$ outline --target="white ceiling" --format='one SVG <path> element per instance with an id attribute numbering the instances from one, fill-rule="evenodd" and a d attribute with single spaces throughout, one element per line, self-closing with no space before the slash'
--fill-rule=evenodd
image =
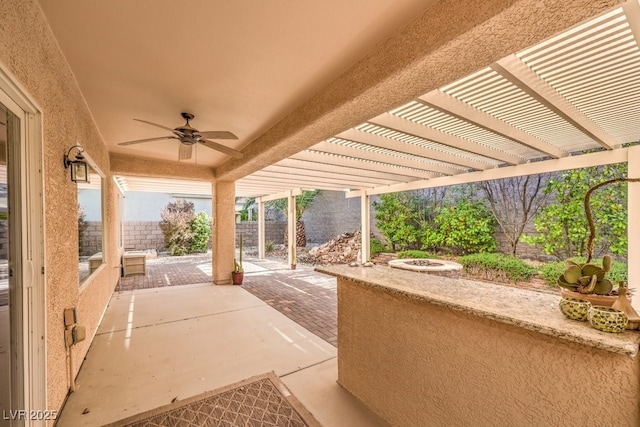
<path id="1" fill-rule="evenodd" d="M 132 120 L 138 118 L 174 128 L 185 123 L 179 114 L 184 110 L 196 115 L 191 124 L 199 130 L 226 130 L 238 135 L 239 141 L 217 141 L 237 150 L 253 140 L 363 56 L 374 46 L 420 15 L 434 1 L 414 0 L 269 0 L 192 0 L 187 2 L 171 0 L 108 1 L 104 0 L 39 0 L 42 8 L 75 76 L 101 134 L 112 152 L 157 159 L 178 160 L 178 144 L 177 140 L 161 140 L 124 147 L 117 146 L 119 142 L 166 135 L 166 131 Z M 225 161 L 228 157 L 202 146 L 197 146 L 192 162 L 214 167 Z"/>

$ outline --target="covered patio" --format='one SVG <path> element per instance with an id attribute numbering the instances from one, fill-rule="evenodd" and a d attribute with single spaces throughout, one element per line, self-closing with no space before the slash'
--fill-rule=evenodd
<path id="1" fill-rule="evenodd" d="M 4 351 L 11 410 L 60 410 L 68 400 L 59 424 L 101 423 L 272 368 L 325 425 L 375 425 L 381 422 L 336 385 L 336 350 L 236 287 L 191 284 L 182 298 L 174 289 L 116 292 L 123 254 L 122 207 L 127 188 L 166 188 L 174 183 L 211 195 L 213 218 L 212 284 L 230 285 L 235 252 L 235 197 L 257 197 L 262 220 L 265 201 L 286 197 L 289 202 L 289 248 L 295 240 L 295 195 L 306 189 L 339 190 L 360 201 L 363 259 L 368 259 L 371 196 L 384 193 L 626 162 L 629 176 L 640 177 L 640 1 L 630 0 L 349 1 L 276 2 L 140 1 L 7 0 L 0 3 L 0 108 L 12 120 L 3 142 L 11 156 L 6 175 L 12 192 L 11 240 L 8 319 L 1 334 L 11 349 Z M 89 165 L 99 194 L 100 246 L 86 280 L 79 275 L 79 188 L 68 167 L 75 160 Z M 544 363 L 546 347 L 560 356 L 553 365 L 561 375 L 575 373 L 564 359 L 583 350 L 572 341 L 559 337 L 500 323 L 504 314 L 498 306 L 498 319 L 481 319 L 487 337 L 505 329 L 514 340 L 543 341 L 545 346 L 530 346 Z M 631 289 L 640 292 L 640 211 L 640 186 L 628 186 L 629 277 Z M 389 331 L 406 319 L 401 305 L 391 316 L 388 295 L 368 301 L 365 287 L 354 287 L 354 313 L 367 317 L 379 313 Z M 393 354 L 395 344 L 413 344 L 412 338 L 391 334 L 372 345 L 339 346 L 356 360 Z M 638 379 L 637 341 L 614 356 L 625 367 L 619 378 Z M 343 323 L 342 335 L 356 340 L 372 330 L 369 322 Z M 605 359 L 596 331 L 580 331 L 589 343 L 589 356 Z M 456 330 L 468 333 L 469 315 L 454 297 Z M 637 422 L 638 386 L 629 385 L 629 419 Z M 539 402 L 516 370 L 501 373 Z M 384 288 L 363 269 L 339 273 Z M 407 381 L 385 374 L 388 386 L 413 381 L 412 364 L 403 362 Z M 511 402 L 505 416 L 529 416 L 523 402 Z M 477 408 L 503 390 L 498 383 L 479 396 Z M 470 394 L 474 382 L 490 384 L 478 375 L 459 381 Z M 384 409 L 403 417 L 401 404 L 389 399 Z M 556 383 L 540 376 L 540 390 L 554 392 Z M 18 420 L 18 425 L 47 425 L 47 420 Z M 449 351 L 461 358 L 459 342 L 452 339 Z M 458 384 L 441 381 L 453 397 Z M 444 356 L 441 372 L 456 370 Z M 436 396 L 420 385 L 415 396 Z M 264 254 L 264 229 L 261 225 L 259 257 Z M 152 386 L 160 381 L 172 387 L 161 392 Z M 472 336 L 491 353 L 490 341 Z M 131 378 L 139 371 L 146 372 L 146 382 Z M 552 404 L 569 407 L 572 402 L 556 399 Z M 557 416 L 539 410 L 540 420 Z M 76 375 L 80 388 L 70 394 Z M 534 329 L 548 319 L 533 319 Z M 407 331 L 419 323 L 411 322 L 402 326 Z M 200 373 L 213 367 L 214 377 Z M 111 383 L 103 367 L 118 380 Z M 169 349 L 176 358 L 162 358 Z"/>

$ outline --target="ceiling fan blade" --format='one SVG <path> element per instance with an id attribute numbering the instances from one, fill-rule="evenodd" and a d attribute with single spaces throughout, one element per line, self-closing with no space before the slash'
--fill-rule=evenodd
<path id="1" fill-rule="evenodd" d="M 170 132 L 175 133 L 175 130 L 171 128 L 167 127 L 163 125 L 158 124 L 144 120 L 134 118 L 133 120 L 141 122 L 154 126 L 170 131 Z"/>
<path id="2" fill-rule="evenodd" d="M 226 131 L 206 131 L 202 132 L 197 133 L 203 137 L 203 138 L 220 139 L 227 139 L 231 140 L 231 139 L 235 140 L 239 139 L 236 135 L 230 132 Z"/>
<path id="3" fill-rule="evenodd" d="M 165 139 L 179 139 L 174 136 L 164 136 L 162 137 L 148 138 L 146 139 L 136 140 L 124 142 L 117 144 L 120 146 L 124 146 L 136 144 L 146 142 Z"/>
<path id="4" fill-rule="evenodd" d="M 242 153 L 238 151 L 232 149 L 220 144 L 204 139 L 198 141 L 205 146 L 211 149 L 216 150 L 236 158 L 242 157 Z"/>
<path id="5" fill-rule="evenodd" d="M 179 147 L 179 160 L 186 160 L 191 159 L 192 155 L 193 147 L 193 145 L 185 144 L 181 143 Z"/>

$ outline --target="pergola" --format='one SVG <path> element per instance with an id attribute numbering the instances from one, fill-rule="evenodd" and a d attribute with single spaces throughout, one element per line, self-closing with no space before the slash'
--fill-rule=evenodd
<path id="1" fill-rule="evenodd" d="M 379 194 L 625 162 L 629 161 L 629 176 L 640 176 L 640 148 L 629 144 L 640 140 L 640 8 L 638 1 L 631 1 L 618 8 L 519 52 L 508 56 L 470 75 L 417 97 L 410 101 L 238 180 L 235 185 L 237 195 L 257 197 L 261 212 L 265 201 L 289 197 L 289 248 L 295 241 L 295 196 L 305 189 L 345 190 L 345 197 L 361 197 L 362 245 L 362 260 L 369 257 L 370 196 Z M 629 254 L 640 253 L 640 242 L 635 238 L 640 232 L 640 188 L 629 186 Z M 640 269 L 630 262 L 630 286 L 638 288 Z M 261 219 L 259 230 L 260 256 L 264 256 L 264 224 Z"/>
<path id="2" fill-rule="evenodd" d="M 340 190 L 348 197 L 361 197 L 362 259 L 368 259 L 369 240 L 370 195 L 465 183 L 624 162 L 629 162 L 629 176 L 640 177 L 640 148 L 633 145 L 640 137 L 637 119 L 640 115 L 640 2 L 631 0 L 619 7 L 568 29 L 550 38 L 502 58 L 479 70 L 415 97 L 409 101 L 301 150 L 290 149 L 293 153 L 263 168 L 232 159 L 215 170 L 216 179 L 234 186 L 236 196 L 256 197 L 260 211 L 264 209 L 264 202 L 285 197 L 289 199 L 289 248 L 295 241 L 295 196 L 305 189 Z M 640 187 L 629 185 L 629 255 L 640 253 L 640 241 L 632 237 L 640 234 Z M 170 180 L 152 182 L 140 177 L 121 178 L 122 186 L 130 189 L 171 188 Z M 640 281 L 640 266 L 629 263 L 630 286 L 637 288 Z M 192 192 L 207 192 L 208 182 L 185 182 Z M 260 221 L 259 255 L 264 256 L 264 223 Z M 262 138 L 271 143 L 268 132 Z"/>

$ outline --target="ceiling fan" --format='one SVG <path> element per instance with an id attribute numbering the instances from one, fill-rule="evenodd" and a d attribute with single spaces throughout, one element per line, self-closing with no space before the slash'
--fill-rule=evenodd
<path id="1" fill-rule="evenodd" d="M 186 120 L 186 124 L 173 129 L 159 124 L 139 119 L 133 119 L 135 120 L 170 131 L 173 135 L 129 141 L 120 143 L 117 145 L 124 146 L 165 139 L 176 139 L 180 141 L 179 154 L 179 160 L 186 160 L 192 158 L 193 145 L 199 143 L 209 148 L 237 158 L 242 157 L 242 153 L 212 141 L 206 138 L 217 139 L 237 140 L 239 138 L 232 133 L 227 131 L 205 131 L 201 132 L 190 126 L 189 121 L 194 119 L 194 115 L 190 113 L 182 112 L 181 116 Z"/>

